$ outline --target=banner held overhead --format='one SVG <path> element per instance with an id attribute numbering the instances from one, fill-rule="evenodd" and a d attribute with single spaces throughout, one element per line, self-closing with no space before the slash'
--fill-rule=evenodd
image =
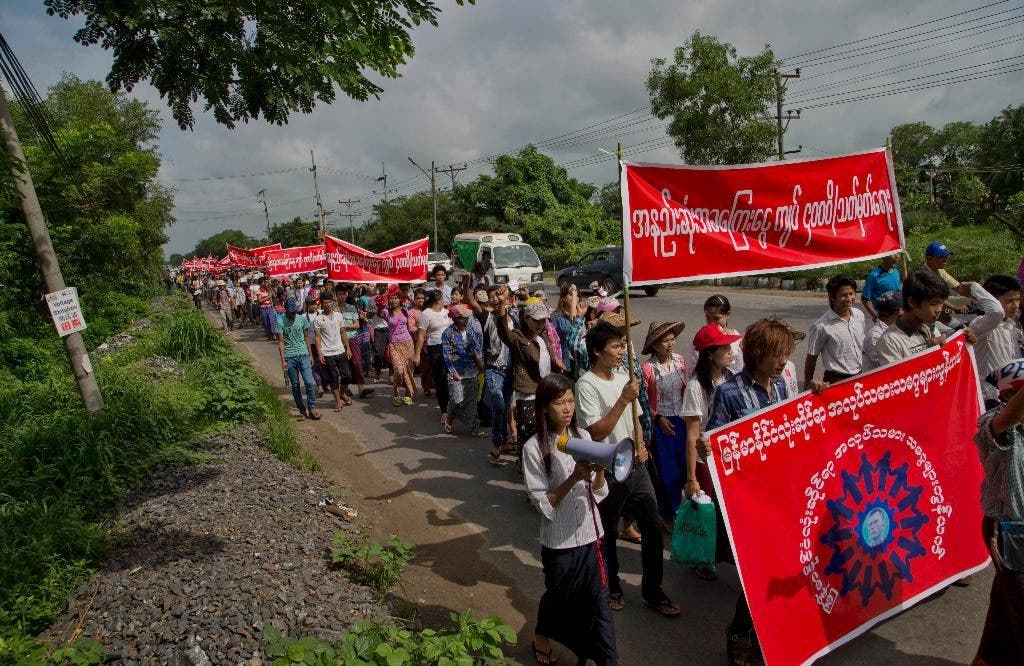
<path id="1" fill-rule="evenodd" d="M 305 246 L 266 251 L 264 254 L 266 275 L 270 277 L 279 277 L 311 272 L 324 269 L 327 265 L 325 251 L 325 246 L 321 245 Z"/>
<path id="2" fill-rule="evenodd" d="M 624 277 L 627 284 L 637 286 L 814 268 L 880 257 L 901 250 L 905 242 L 892 164 L 884 147 L 876 150 L 842 156 L 734 166 L 701 166 L 622 163 L 621 195 L 623 203 Z"/>
<path id="3" fill-rule="evenodd" d="M 327 255 L 328 278 L 335 281 L 346 282 L 395 283 L 416 282 L 423 282 L 427 281 L 428 263 L 428 238 L 417 240 L 378 254 L 328 235 L 325 239 Z"/>

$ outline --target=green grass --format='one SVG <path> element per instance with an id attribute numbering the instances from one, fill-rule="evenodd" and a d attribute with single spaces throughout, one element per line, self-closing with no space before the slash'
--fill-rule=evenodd
<path id="1" fill-rule="evenodd" d="M 0 386 L 0 532 L 5 538 L 0 541 L 0 663 L 15 663 L 39 647 L 32 638 L 60 612 L 67 597 L 108 554 L 112 537 L 105 527 L 111 506 L 139 483 L 155 463 L 189 463 L 201 456 L 188 447 L 201 435 L 242 422 L 254 422 L 263 426 L 265 445 L 281 459 L 303 464 L 293 425 L 279 399 L 245 359 L 238 355 L 185 299 L 178 298 L 172 312 L 151 314 L 152 327 L 135 333 L 137 344 L 110 355 L 92 358 L 106 406 L 92 418 L 84 411 L 63 353 L 49 353 L 49 341 L 24 340 L 0 350 L 0 359 L 11 359 L 11 348 L 25 350 L 33 365 L 32 373 L 13 373 L 8 366 Z M 136 361 L 156 353 L 178 359 L 185 378 L 154 381 L 133 368 Z M 125 325 L 145 314 L 132 305 L 120 320 Z"/>

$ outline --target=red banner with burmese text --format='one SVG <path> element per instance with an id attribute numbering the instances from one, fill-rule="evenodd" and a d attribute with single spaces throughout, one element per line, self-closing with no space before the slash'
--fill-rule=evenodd
<path id="1" fill-rule="evenodd" d="M 622 163 L 621 192 L 623 204 L 624 274 L 627 283 L 641 285 L 767 273 L 819 267 L 880 257 L 900 250 L 903 245 L 902 221 L 892 166 L 884 148 L 862 153 L 835 157 L 732 166 L 682 166 Z"/>
<path id="2" fill-rule="evenodd" d="M 263 255 L 265 262 L 264 266 L 267 277 L 278 277 L 311 272 L 324 269 L 326 265 L 325 245 L 306 246 L 266 251 Z"/>
<path id="3" fill-rule="evenodd" d="M 972 439 L 982 404 L 973 356 L 960 333 L 945 344 L 904 361 L 836 384 L 820 395 L 805 394 L 708 433 L 712 454 L 709 462 L 744 590 L 767 665 L 811 662 L 966 575 L 982 569 L 990 560 L 981 538 L 980 484 L 983 474 Z"/>
<path id="4" fill-rule="evenodd" d="M 325 243 L 327 250 L 328 278 L 340 282 L 401 283 L 426 281 L 428 268 L 428 238 L 420 239 L 381 253 L 374 253 L 331 236 L 325 236 Z"/>
<path id="5" fill-rule="evenodd" d="M 281 249 L 281 243 L 275 243 L 271 245 L 248 249 L 235 247 L 226 243 L 227 255 L 233 264 L 239 266 L 249 268 L 255 268 L 262 267 L 265 261 L 264 254 L 268 251 Z"/>

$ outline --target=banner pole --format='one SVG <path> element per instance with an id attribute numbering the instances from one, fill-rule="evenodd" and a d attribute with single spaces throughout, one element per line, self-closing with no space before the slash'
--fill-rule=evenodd
<path id="1" fill-rule="evenodd" d="M 633 382 L 637 379 L 635 371 L 635 358 L 631 338 L 629 294 L 629 284 L 623 271 L 622 278 L 622 289 L 625 326 L 625 335 L 627 351 L 627 368 L 629 381 Z M 633 400 L 630 404 L 634 435 L 633 439 L 635 454 L 639 456 L 643 433 L 638 414 L 637 401 Z M 621 141 L 617 145 L 618 177 L 621 192 L 622 172 L 622 162 L 623 154 Z M 623 250 L 625 247 L 625 239 L 623 236 L 622 242 Z"/>

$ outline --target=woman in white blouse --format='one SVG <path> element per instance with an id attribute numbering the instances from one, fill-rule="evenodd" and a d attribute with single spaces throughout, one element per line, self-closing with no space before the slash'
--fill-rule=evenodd
<path id="1" fill-rule="evenodd" d="M 600 666 L 618 663 L 605 569 L 600 546 L 603 533 L 596 505 L 609 494 L 604 469 L 597 465 L 578 461 L 557 448 L 557 442 L 566 438 L 590 439 L 588 432 L 577 425 L 572 381 L 559 374 L 550 374 L 539 382 L 536 394 L 536 434 L 525 443 L 523 450 L 524 476 L 531 500 L 542 515 L 540 532 L 541 552 L 546 590 L 539 603 L 533 646 L 535 660 L 541 664 L 555 663 L 550 640 L 558 641 L 571 650 L 581 662 L 589 658 Z"/>
<path id="2" fill-rule="evenodd" d="M 705 480 L 706 492 L 715 496 L 705 464 L 698 470 L 697 442 L 709 419 L 713 391 L 733 373 L 730 369 L 734 360 L 733 344 L 742 337 L 737 333 L 726 333 L 717 323 L 710 323 L 699 330 L 695 336 L 693 344 L 699 354 L 684 392 L 681 412 L 686 424 L 687 444 L 686 464 L 687 468 L 687 480 L 683 487 L 684 497 L 690 498 L 702 489 L 698 474 Z M 718 577 L 713 565 L 694 569 L 695 573 L 704 580 L 714 580 Z"/>

